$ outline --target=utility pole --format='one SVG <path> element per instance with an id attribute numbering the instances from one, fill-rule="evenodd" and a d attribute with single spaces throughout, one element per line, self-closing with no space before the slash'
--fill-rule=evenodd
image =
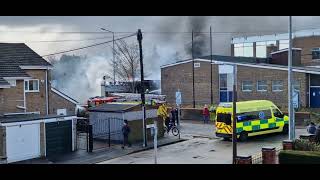
<path id="1" fill-rule="evenodd" d="M 142 34 L 141 29 L 138 29 L 137 35 L 137 39 L 139 44 L 140 60 L 140 64 L 141 82 L 141 99 L 142 103 L 143 121 L 143 146 L 146 147 L 147 145 L 147 141 L 146 124 L 146 118 L 145 101 L 144 79 L 143 64 L 143 60 L 142 45 L 142 41 L 143 37 Z"/>
<path id="2" fill-rule="evenodd" d="M 289 140 L 294 140 L 295 138 L 295 117 L 293 104 L 292 99 L 292 93 L 293 95 L 292 86 L 292 80 L 293 82 L 292 73 L 292 16 L 289 16 L 289 28 L 288 26 L 289 32 L 289 42 L 288 61 L 288 104 L 289 122 Z"/>
<path id="3" fill-rule="evenodd" d="M 233 64 L 233 74 L 234 78 L 233 87 L 233 112 L 232 116 L 233 115 L 232 119 L 233 119 L 232 124 L 232 128 L 233 128 L 232 133 L 232 137 L 233 155 L 233 164 L 236 164 L 237 150 L 237 143 L 236 122 L 237 118 L 236 114 L 237 110 L 236 106 L 237 98 L 237 65 L 235 64 Z"/>
<path id="4" fill-rule="evenodd" d="M 194 33 L 192 29 L 192 89 L 193 103 L 193 108 L 195 108 L 195 94 L 194 79 L 194 47 L 193 43 Z"/>
<path id="5" fill-rule="evenodd" d="M 212 80 L 213 82 L 212 72 L 213 74 L 212 69 L 213 58 L 212 55 L 213 57 L 212 52 L 212 30 L 210 25 L 210 56 L 211 60 L 210 67 L 210 87 L 211 103 L 212 106 L 213 102 L 213 87 L 212 87 L 213 85 L 212 82 L 213 84 Z"/>

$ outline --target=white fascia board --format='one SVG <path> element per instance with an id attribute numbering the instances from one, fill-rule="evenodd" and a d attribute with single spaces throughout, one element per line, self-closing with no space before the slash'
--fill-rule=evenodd
<path id="1" fill-rule="evenodd" d="M 284 49 L 270 53 L 271 55 L 279 53 L 288 51 L 288 48 L 287 48 L 285 49 Z M 297 50 L 301 51 L 303 49 L 299 48 L 292 48 L 292 50 Z"/>
<path id="2" fill-rule="evenodd" d="M 53 88 L 51 88 L 51 92 L 52 91 L 58 95 L 71 102 L 75 104 L 80 104 L 78 102 L 72 99 L 65 95 Z"/>
<path id="3" fill-rule="evenodd" d="M 3 77 L 3 79 L 8 80 L 19 80 L 32 79 L 32 77 Z"/>
<path id="4" fill-rule="evenodd" d="M 161 66 L 160 68 L 162 69 L 163 68 L 174 66 L 176 65 L 189 63 L 193 61 L 192 59 L 190 60 L 188 60 L 174 63 Z M 198 58 L 193 60 L 196 62 L 196 61 L 205 62 L 210 62 L 210 60 L 206 59 L 200 59 Z"/>
<path id="5" fill-rule="evenodd" d="M 48 70 L 46 69 L 51 69 L 54 67 L 50 66 L 19 66 L 20 68 L 26 70 L 39 69 Z"/>
<path id="6" fill-rule="evenodd" d="M 10 126 L 25 125 L 30 124 L 37 124 L 42 122 L 46 123 L 62 121 L 72 120 L 77 118 L 77 116 L 68 116 L 66 117 L 58 117 L 54 118 L 42 119 L 31 121 L 33 120 L 27 121 L 13 122 L 9 123 L 3 122 L 0 124 L 3 126 L 9 127 Z"/>
<path id="7" fill-rule="evenodd" d="M 11 88 L 11 86 L 9 85 L 0 85 L 0 88 Z"/>

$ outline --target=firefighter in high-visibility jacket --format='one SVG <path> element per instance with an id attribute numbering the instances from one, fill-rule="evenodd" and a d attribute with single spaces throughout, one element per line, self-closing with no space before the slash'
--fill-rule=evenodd
<path id="1" fill-rule="evenodd" d="M 162 103 L 159 107 L 157 111 L 157 116 L 163 120 L 164 124 L 167 128 L 168 131 L 169 129 L 169 122 L 170 120 L 167 105 L 166 107 L 166 103 Z"/>

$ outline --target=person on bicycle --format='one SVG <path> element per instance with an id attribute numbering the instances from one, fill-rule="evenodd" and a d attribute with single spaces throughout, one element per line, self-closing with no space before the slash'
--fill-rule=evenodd
<path id="1" fill-rule="evenodd" d="M 160 119 L 161 117 L 163 121 L 165 126 L 167 127 L 167 131 L 169 131 L 169 124 L 170 120 L 169 116 L 168 109 L 165 102 L 163 103 L 159 106 L 159 107 L 157 111 L 157 115 Z"/>

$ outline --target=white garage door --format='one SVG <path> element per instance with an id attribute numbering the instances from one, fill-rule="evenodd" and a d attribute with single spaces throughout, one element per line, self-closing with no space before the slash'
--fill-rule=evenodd
<path id="1" fill-rule="evenodd" d="M 35 158 L 40 156 L 40 124 L 26 124 L 28 125 L 15 126 L 11 126 L 6 128 L 6 135 L 7 139 L 6 143 L 7 147 L 7 159 L 8 163 L 25 160 Z"/>

